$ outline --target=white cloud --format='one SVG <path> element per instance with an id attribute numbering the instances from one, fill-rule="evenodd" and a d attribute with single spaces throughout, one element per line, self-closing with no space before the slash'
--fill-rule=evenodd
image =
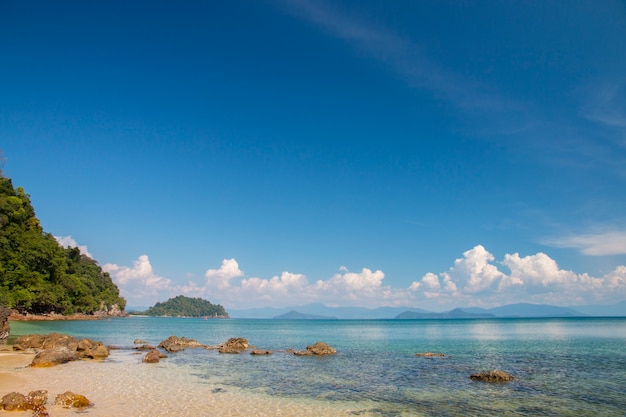
<path id="1" fill-rule="evenodd" d="M 83 255 L 88 256 L 88 257 L 93 259 L 93 257 L 85 245 L 78 245 L 76 241 L 71 237 L 73 236 L 54 236 L 54 237 L 61 246 L 66 247 L 77 247 Z"/>
<path id="2" fill-rule="evenodd" d="M 626 254 L 626 231 L 609 231 L 609 232 L 585 234 L 549 240 L 545 243 L 558 247 L 579 249 L 582 254 L 593 256 L 622 255 Z"/>
<path id="3" fill-rule="evenodd" d="M 233 258 L 229 259 L 224 259 L 219 269 L 210 269 L 206 271 L 205 276 L 207 279 L 207 285 L 211 287 L 215 287 L 219 289 L 224 289 L 230 287 L 230 281 L 234 278 L 240 277 L 244 275 L 244 272 L 240 270 L 237 261 Z"/>
<path id="4" fill-rule="evenodd" d="M 122 296 L 132 303 L 135 302 L 140 304 L 151 303 L 162 300 L 163 295 L 170 295 L 173 289 L 171 280 L 157 275 L 153 271 L 148 255 L 141 255 L 138 259 L 134 261 L 132 267 L 121 266 L 114 264 L 106 264 L 102 266 L 102 269 L 110 274 L 113 280 L 119 286 Z"/>
<path id="5" fill-rule="evenodd" d="M 617 302 L 626 299 L 626 266 L 619 266 L 613 271 L 601 277 L 593 277 L 586 273 L 579 274 L 559 267 L 556 261 L 544 253 L 522 256 L 517 253 L 505 255 L 500 262 L 480 244 L 464 253 L 449 269 L 438 274 L 429 272 L 406 288 L 394 288 L 386 284 L 384 271 L 365 268 L 353 273 L 343 266 L 329 278 L 310 282 L 304 274 L 285 271 L 270 278 L 246 277 L 235 258 L 223 260 L 219 268 L 206 270 L 206 280 L 200 282 L 190 281 L 185 285 L 180 285 L 155 273 L 147 255 L 140 256 L 130 267 L 107 264 L 102 269 L 109 272 L 125 297 L 134 305 L 148 305 L 179 294 L 204 298 L 229 308 L 239 309 L 264 306 L 281 307 L 304 305 L 313 302 L 320 302 L 330 306 L 413 306 L 437 311 L 466 306 L 491 307 L 510 303 L 529 302 L 568 305 Z"/>

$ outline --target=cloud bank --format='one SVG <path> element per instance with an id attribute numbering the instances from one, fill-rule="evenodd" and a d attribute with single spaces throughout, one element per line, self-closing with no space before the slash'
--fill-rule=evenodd
<path id="1" fill-rule="evenodd" d="M 130 267 L 107 264 L 102 268 L 109 273 L 131 305 L 148 305 L 181 294 L 193 297 L 201 297 L 229 308 L 282 307 L 318 302 L 331 306 L 363 306 L 372 308 L 380 306 L 409 306 L 439 311 L 461 306 L 493 307 L 509 303 L 525 302 L 570 305 L 615 303 L 626 299 L 626 266 L 619 266 L 606 275 L 596 277 L 559 268 L 557 262 L 544 253 L 522 256 L 518 253 L 506 254 L 499 262 L 483 245 L 477 245 L 461 255 L 448 270 L 438 273 L 428 272 L 414 281 L 406 288 L 396 288 L 386 284 L 384 271 L 363 268 L 359 271 L 351 271 L 342 266 L 336 273 L 327 279 L 311 281 L 303 274 L 285 271 L 270 278 L 246 277 L 235 258 L 224 259 L 218 268 L 208 268 L 203 282 L 190 281 L 183 285 L 158 275 L 153 271 L 147 255 L 141 255 Z"/>

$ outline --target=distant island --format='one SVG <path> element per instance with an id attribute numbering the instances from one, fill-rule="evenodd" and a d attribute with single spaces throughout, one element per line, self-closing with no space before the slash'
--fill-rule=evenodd
<path id="1" fill-rule="evenodd" d="M 442 312 L 434 312 L 408 306 L 400 307 L 380 307 L 376 308 L 356 307 L 329 307 L 319 303 L 281 308 L 258 308 L 243 310 L 230 310 L 230 317 L 237 318 L 257 318 L 261 319 L 326 320 L 333 319 L 346 320 L 381 319 L 385 320 L 394 319 L 466 319 L 489 318 L 524 318 L 557 317 L 626 317 L 626 300 L 622 302 L 610 305 L 597 305 L 566 307 L 542 304 L 524 303 L 510 304 L 492 308 L 466 307 L 457 308 Z"/>
<path id="2" fill-rule="evenodd" d="M 214 304 L 201 298 L 191 298 L 180 295 L 163 302 L 158 302 L 153 306 L 142 312 L 134 312 L 134 314 L 153 316 L 180 317 L 193 317 L 216 318 L 230 318 L 223 306 Z"/>
<path id="3" fill-rule="evenodd" d="M 63 248 L 50 233 L 46 233 L 37 218 L 29 196 L 22 187 L 14 188 L 11 180 L 0 173 L 0 306 L 5 306 L 21 315 L 104 315 L 113 316 L 124 315 L 126 300 L 120 296 L 119 290 L 107 272 L 103 271 L 96 261 L 81 253 L 76 247 Z"/>

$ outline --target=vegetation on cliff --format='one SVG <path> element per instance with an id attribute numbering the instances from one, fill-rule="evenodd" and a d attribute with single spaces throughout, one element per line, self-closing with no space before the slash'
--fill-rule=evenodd
<path id="1" fill-rule="evenodd" d="M 210 303 L 210 302 L 201 298 L 191 298 L 180 295 L 163 302 L 158 302 L 142 314 L 153 316 L 189 317 L 218 317 L 225 318 L 229 317 L 223 306 Z"/>
<path id="2" fill-rule="evenodd" d="M 97 262 L 82 254 L 78 248 L 63 248 L 51 234 L 45 232 L 36 216 L 29 197 L 22 187 L 14 188 L 11 180 L 3 176 L 0 170 L 0 303 L 24 313 L 41 314 L 53 312 L 63 314 L 82 313 L 89 314 L 114 310 L 124 310 L 126 302 L 119 294 L 119 290 L 109 275 L 101 269 Z"/>

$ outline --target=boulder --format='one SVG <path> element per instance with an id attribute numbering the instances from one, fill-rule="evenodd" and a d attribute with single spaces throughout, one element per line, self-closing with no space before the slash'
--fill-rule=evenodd
<path id="1" fill-rule="evenodd" d="M 59 405 L 65 408 L 71 408 L 69 407 L 80 408 L 84 408 L 88 407 L 92 405 L 90 401 L 84 396 L 80 394 L 76 394 L 70 391 L 58 395 L 55 399 L 55 405 Z"/>
<path id="2" fill-rule="evenodd" d="M 288 349 L 287 351 L 297 356 L 317 356 L 332 355 L 336 354 L 336 349 L 324 342 L 317 342 L 313 345 L 307 346 L 306 350 L 302 350 L 298 351 L 292 349 Z"/>
<path id="3" fill-rule="evenodd" d="M 33 360 L 30 366 L 33 367 L 48 367 L 73 361 L 78 359 L 79 357 L 76 351 L 71 351 L 68 347 L 62 346 L 57 346 L 52 348 L 44 350 L 36 355 Z"/>
<path id="4" fill-rule="evenodd" d="M 273 352 L 270 350 L 258 349 L 254 349 L 256 350 L 252 350 L 251 353 L 253 355 L 271 355 Z"/>
<path id="5" fill-rule="evenodd" d="M 31 348 L 39 349 L 43 348 L 43 345 L 46 335 L 38 334 L 33 334 L 29 335 L 22 336 L 17 338 L 14 344 L 14 350 L 25 350 Z M 20 349 L 16 349 L 17 346 Z"/>
<path id="6" fill-rule="evenodd" d="M 2 409 L 9 411 L 24 411 L 29 409 L 27 397 L 20 393 L 15 392 L 11 392 L 11 393 L 4 395 L 0 401 Z"/>
<path id="7" fill-rule="evenodd" d="M 336 349 L 335 349 L 326 343 L 324 342 L 318 342 L 313 345 L 309 346 L 307 346 L 306 350 L 310 352 L 314 355 L 332 355 L 336 354 Z"/>
<path id="8" fill-rule="evenodd" d="M 513 380 L 514 378 L 513 376 L 504 371 L 498 370 L 493 370 L 491 371 L 485 371 L 477 373 L 470 375 L 470 379 L 487 382 L 505 382 Z"/>
<path id="9" fill-rule="evenodd" d="M 145 355 L 142 361 L 145 363 L 157 363 L 159 362 L 161 358 L 167 358 L 167 356 L 163 354 L 158 350 L 157 349 L 153 349 Z"/>
<path id="10" fill-rule="evenodd" d="M 171 336 L 159 344 L 158 347 L 165 349 L 168 352 L 177 352 L 185 349 L 186 348 L 193 348 L 206 347 L 206 345 L 200 344 L 197 340 L 193 339 L 188 339 L 185 337 L 179 338 L 176 336 Z"/>
<path id="11" fill-rule="evenodd" d="M 218 353 L 224 353 L 237 354 L 242 352 L 251 348 L 251 347 L 247 339 L 243 338 L 230 338 L 229 340 L 219 345 L 218 346 Z"/>
<path id="12" fill-rule="evenodd" d="M 91 348 L 81 352 L 79 352 L 81 358 L 100 359 L 104 359 L 108 357 L 110 353 L 108 348 L 102 343 L 95 344 Z"/>
<path id="13" fill-rule="evenodd" d="M 144 344 L 140 346 L 135 346 L 133 349 L 140 351 L 150 351 L 156 349 L 156 347 L 148 344 Z"/>

